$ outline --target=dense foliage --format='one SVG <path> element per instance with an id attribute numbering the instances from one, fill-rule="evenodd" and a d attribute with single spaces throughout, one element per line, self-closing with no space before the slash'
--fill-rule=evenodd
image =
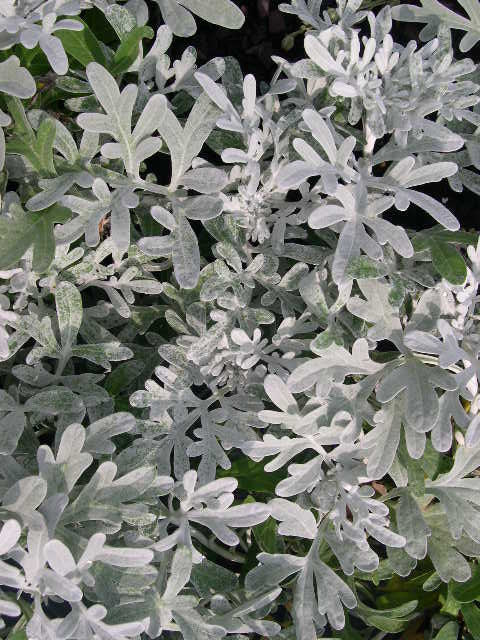
<path id="1" fill-rule="evenodd" d="M 480 639 L 480 423 L 479 244 L 477 234 L 465 230 L 429 185 L 447 180 L 452 191 L 480 193 L 480 86 L 477 65 L 464 54 L 480 40 L 480 2 L 460 0 L 467 19 L 434 0 L 371 10 L 359 0 L 340 0 L 328 11 L 321 0 L 292 0 L 280 10 L 298 16 L 306 54 L 295 62 L 276 56 L 277 71 L 268 86 L 243 73 L 234 58 L 215 58 L 200 66 L 188 40 L 178 60 L 168 55 L 174 43 L 195 33 L 198 18 L 232 30 L 243 25 L 243 13 L 231 0 L 0 0 L 0 556 L 0 637 L 15 640 L 115 640 L 180 637 L 189 640 L 266 637 L 311 640 L 324 636 L 355 640 L 380 639 L 407 630 L 405 638 Z M 425 23 L 418 40 L 400 45 L 391 36 L 393 20 Z M 451 46 L 458 29 L 463 32 L 458 52 Z"/>

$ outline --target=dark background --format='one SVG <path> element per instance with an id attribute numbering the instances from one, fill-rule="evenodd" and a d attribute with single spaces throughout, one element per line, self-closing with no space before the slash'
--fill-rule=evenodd
<path id="1" fill-rule="evenodd" d="M 277 55 L 293 61 L 306 57 L 303 47 L 303 36 L 296 36 L 294 47 L 286 52 L 282 47 L 282 41 L 286 35 L 297 31 L 301 25 L 296 16 L 280 12 L 277 5 L 289 0 L 233 0 L 245 13 L 245 23 L 242 29 L 237 31 L 220 28 L 197 18 L 197 34 L 188 40 L 188 44 L 196 47 L 199 65 L 217 56 L 223 57 L 232 56 L 238 60 L 244 74 L 253 73 L 259 82 L 270 80 L 276 68 L 271 59 L 272 55 Z M 437 199 L 448 198 L 445 204 L 459 220 L 462 228 L 480 230 L 479 202 L 480 197 L 465 189 L 462 194 L 451 191 L 448 181 L 444 180 L 429 187 L 422 187 L 422 190 Z M 402 213 L 402 225 L 412 228 L 421 229 L 430 227 L 434 222 L 427 214 L 411 206 L 408 212 Z M 392 34 L 395 41 L 404 44 L 413 39 L 418 40 L 418 34 L 422 25 L 394 22 Z M 471 57 L 476 63 L 480 63 L 480 45 L 475 46 L 468 54 L 461 54 L 457 46 L 463 32 L 453 31 L 453 37 L 456 48 L 457 57 Z M 185 39 L 174 38 L 172 53 L 179 57 L 187 45 Z M 443 4 L 465 16 L 463 9 L 455 0 L 442 0 Z M 336 6 L 334 0 L 330 0 L 322 5 L 326 8 Z M 419 4 L 413 0 L 408 3 Z M 390 1 L 391 5 L 399 3 Z"/>

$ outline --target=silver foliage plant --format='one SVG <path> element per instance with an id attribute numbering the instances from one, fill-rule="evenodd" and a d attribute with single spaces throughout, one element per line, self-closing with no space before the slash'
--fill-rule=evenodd
<path id="1" fill-rule="evenodd" d="M 261 636 L 312 640 L 359 619 L 375 628 L 399 630 L 415 615 L 416 601 L 385 612 L 371 608 L 361 584 L 396 575 L 406 579 L 421 562 L 430 568 L 422 588 L 427 591 L 471 578 L 472 558 L 480 558 L 480 348 L 477 305 L 480 280 L 480 245 L 475 234 L 462 231 L 447 205 L 427 194 L 424 187 L 447 179 L 452 190 L 480 192 L 480 87 L 475 63 L 453 52 L 450 29 L 463 29 L 462 52 L 478 41 L 479 8 L 468 2 L 473 22 L 449 12 L 434 0 L 374 12 L 362 9 L 360 0 L 338 0 L 336 11 L 325 11 L 320 0 L 295 0 L 280 7 L 306 24 L 305 57 L 294 63 L 276 56 L 277 71 L 268 85 L 243 74 L 234 58 L 217 58 L 198 68 L 191 46 L 174 62 L 168 53 L 173 37 L 193 35 L 196 16 L 230 28 L 240 28 L 244 16 L 229 0 L 155 0 L 164 22 L 149 49 L 141 41 L 153 7 L 140 0 L 121 4 L 106 0 L 0 0 L 0 126 L 1 211 L 0 218 L 0 464 L 0 614 L 8 620 L 24 615 L 28 640 L 138 640 L 176 631 L 187 640 Z M 67 111 L 63 119 L 44 100 L 28 68 L 28 53 L 42 48 Z M 80 16 L 92 8 L 103 12 L 120 39 L 119 50 L 97 45 Z M 424 45 L 396 43 L 391 36 L 392 18 L 428 22 Z M 88 54 L 55 35 L 57 29 L 83 35 Z M 427 231 L 411 231 L 402 222 L 410 208 Z"/>

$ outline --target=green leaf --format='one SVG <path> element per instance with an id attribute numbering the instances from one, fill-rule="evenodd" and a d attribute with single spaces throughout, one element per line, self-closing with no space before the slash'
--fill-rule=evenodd
<path id="1" fill-rule="evenodd" d="M 466 246 L 467 245 L 476 245 L 478 241 L 478 234 L 461 230 L 455 231 L 450 231 L 440 226 L 436 226 L 417 233 L 412 239 L 412 243 L 416 252 L 429 248 L 432 239 L 437 241 Z"/>
<path id="2" fill-rule="evenodd" d="M 408 620 L 397 619 L 388 617 L 389 616 L 372 615 L 367 618 L 366 622 L 376 628 L 386 632 L 394 633 L 398 633 L 405 629 L 408 623 Z"/>
<path id="3" fill-rule="evenodd" d="M 433 265 L 440 275 L 453 284 L 462 284 L 465 280 L 467 272 L 465 263 L 460 253 L 451 245 L 471 245 L 476 246 L 478 239 L 478 234 L 462 231 L 450 231 L 438 226 L 426 230 L 416 234 L 412 241 L 415 251 L 422 251 L 430 249 L 432 258 Z"/>
<path id="4" fill-rule="evenodd" d="M 215 130 L 211 132 L 206 141 L 207 146 L 219 155 L 220 155 L 225 148 L 231 148 L 244 149 L 245 145 L 241 134 L 223 130 Z"/>
<path id="5" fill-rule="evenodd" d="M 6 97 L 5 99 L 8 109 L 8 110 L 14 121 L 14 133 L 21 136 L 34 137 L 34 132 L 28 120 L 21 100 L 15 97 Z"/>
<path id="6" fill-rule="evenodd" d="M 253 527 L 252 529 L 256 542 L 257 540 L 258 545 L 263 552 L 274 554 L 279 552 L 278 547 L 277 523 L 271 516 L 267 520 L 260 524 Z"/>
<path id="7" fill-rule="evenodd" d="M 27 638 L 26 631 L 25 629 L 20 629 L 8 635 L 6 640 L 28 640 Z"/>
<path id="8" fill-rule="evenodd" d="M 439 241 L 464 245 L 476 245 L 478 241 L 478 234 L 462 230 L 454 231 L 450 231 L 441 227 L 435 227 L 429 231 L 429 234 Z"/>
<path id="9" fill-rule="evenodd" d="M 116 51 L 110 71 L 114 75 L 125 72 L 133 63 L 138 56 L 139 50 L 139 44 L 143 38 L 151 39 L 154 35 L 153 30 L 149 27 L 144 26 L 142 27 L 136 27 L 126 35 Z"/>
<path id="10" fill-rule="evenodd" d="M 200 598 L 207 598 L 217 593 L 229 593 L 237 587 L 238 583 L 238 577 L 232 572 L 218 564 L 212 562 L 207 559 L 203 559 L 201 563 L 193 566 L 190 579 Z"/>
<path id="11" fill-rule="evenodd" d="M 348 616 L 346 616 L 346 620 L 345 627 L 340 631 L 333 631 L 333 637 L 342 640 L 363 640 L 364 636 L 358 631 L 352 627 Z"/>
<path id="12" fill-rule="evenodd" d="M 427 592 L 431 592 L 435 591 L 440 587 L 441 587 L 443 583 L 441 578 L 438 573 L 435 571 L 429 575 L 423 584 L 423 590 Z"/>
<path id="13" fill-rule="evenodd" d="M 440 612 L 442 614 L 454 618 L 458 617 L 460 610 L 461 604 L 454 597 L 452 593 L 451 587 L 452 581 L 447 590 L 447 594 L 445 598 L 442 593 L 439 599 L 442 605 Z"/>
<path id="14" fill-rule="evenodd" d="M 472 575 L 470 579 L 463 583 L 451 583 L 450 587 L 453 596 L 459 603 L 469 603 L 480 598 L 480 566 L 476 565 L 472 567 Z"/>
<path id="15" fill-rule="evenodd" d="M 7 153 L 22 155 L 28 160 L 36 171 L 42 176 L 48 176 L 57 175 L 53 161 L 53 144 L 56 134 L 56 128 L 55 121 L 51 118 L 46 118 L 41 123 L 36 133 L 32 132 L 28 134 L 15 136 L 7 143 L 6 148 Z"/>
<path id="16" fill-rule="evenodd" d="M 86 67 L 90 62 L 95 61 L 104 66 L 107 64 L 105 57 L 100 44 L 96 37 L 85 22 L 78 18 L 74 18 L 83 25 L 83 30 L 79 31 L 65 30 L 59 30 L 54 33 L 61 41 L 66 52 L 83 66 Z"/>
<path id="17" fill-rule="evenodd" d="M 413 600 L 397 607 L 381 610 L 370 608 L 363 604 L 360 605 L 358 610 L 365 622 L 383 631 L 393 633 L 397 633 L 405 629 L 410 619 L 418 604 L 417 600 Z"/>
<path id="18" fill-rule="evenodd" d="M 72 216 L 70 210 L 58 205 L 54 205 L 43 211 L 32 213 L 26 213 L 19 207 L 11 207 L 16 213 L 14 218 L 0 217 L 0 269 L 6 269 L 16 264 L 23 256 L 29 248 L 33 246 L 33 269 L 38 273 L 43 273 L 48 269 L 55 255 L 55 241 L 53 233 L 53 224 L 65 222 Z"/>
<path id="19" fill-rule="evenodd" d="M 130 362 L 125 362 L 118 366 L 108 377 L 105 384 L 105 388 L 108 392 L 110 396 L 115 397 L 130 386 L 131 383 L 142 373 L 145 368 L 146 364 L 143 362 L 135 360 Z"/>
<path id="20" fill-rule="evenodd" d="M 355 279 L 379 278 L 384 276 L 387 274 L 388 270 L 386 265 L 380 261 L 374 260 L 365 255 L 362 255 L 351 259 L 346 270 L 346 274 Z"/>
<path id="21" fill-rule="evenodd" d="M 257 463 L 247 458 L 242 458 L 233 462 L 231 468 L 227 470 L 218 469 L 217 474 L 218 477 L 233 477 L 237 479 L 239 489 L 254 493 L 264 493 L 275 494 L 275 488 L 279 481 L 286 477 L 286 472 L 281 470 L 269 473 L 265 471 L 263 463 Z"/>
<path id="22" fill-rule="evenodd" d="M 456 622 L 450 621 L 442 627 L 436 636 L 434 640 L 457 640 L 459 628 L 459 626 Z"/>
<path id="23" fill-rule="evenodd" d="M 452 284 L 461 285 L 465 280 L 467 275 L 467 271 L 465 263 L 460 253 L 454 247 L 447 243 L 435 240 L 430 240 L 430 246 L 433 265 L 440 275 Z"/>
<path id="24" fill-rule="evenodd" d="M 475 640 L 480 640 L 480 610 L 475 604 L 471 603 L 464 603 L 461 607 L 461 612 L 463 616 L 468 629 L 471 634 Z"/>
<path id="25" fill-rule="evenodd" d="M 434 480 L 440 473 L 447 473 L 450 469 L 453 462 L 451 458 L 435 450 L 430 440 L 427 440 L 425 450 L 423 455 L 419 462 L 421 466 L 430 479 Z"/>

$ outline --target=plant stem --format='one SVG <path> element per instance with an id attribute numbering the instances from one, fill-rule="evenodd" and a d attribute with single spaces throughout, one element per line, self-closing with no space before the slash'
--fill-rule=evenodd
<path id="1" fill-rule="evenodd" d="M 219 555 L 225 559 L 237 563 L 243 564 L 247 561 L 244 556 L 232 550 L 226 549 L 218 544 L 213 540 L 208 538 L 201 533 L 195 530 L 192 530 L 192 536 L 196 538 L 201 544 Z"/>

